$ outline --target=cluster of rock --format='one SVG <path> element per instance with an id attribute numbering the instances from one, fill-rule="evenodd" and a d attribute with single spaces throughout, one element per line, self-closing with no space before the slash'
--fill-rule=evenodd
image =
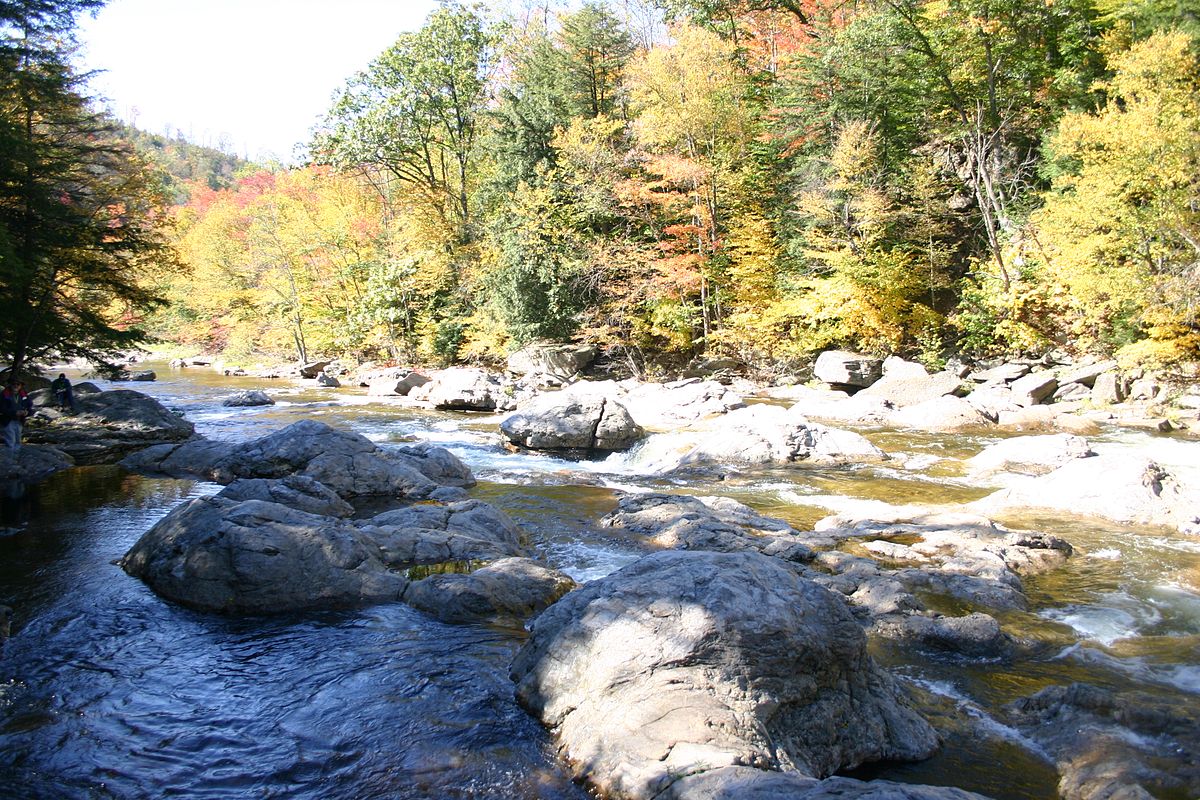
<path id="1" fill-rule="evenodd" d="M 864 750 L 891 745 L 874 737 L 873 715 L 884 707 L 911 750 L 883 754 L 886 758 L 918 758 L 926 743 L 905 696 L 854 687 L 855 711 L 837 710 L 838 690 L 822 686 L 822 667 L 799 662 L 835 640 L 856 653 L 865 626 L 868 635 L 960 659 L 1010 659 L 1033 645 L 1006 634 L 992 612 L 1026 608 L 1021 577 L 1061 566 L 1072 554 L 1072 546 L 1055 536 L 1006 529 L 983 517 L 913 507 L 826 518 L 804 533 L 726 499 L 628 494 L 605 522 L 668 549 L 569 595 L 533 621 L 530 641 L 517 657 L 513 670 L 521 701 L 553 729 L 565 758 L 608 796 L 698 798 L 729 797 L 976 797 L 956 789 L 818 779 L 860 757 L 838 737 L 843 732 Z M 1200 786 L 1200 773 L 1191 762 L 1200 730 L 1195 713 L 1146 695 L 1123 697 L 1095 686 L 1050 687 L 1004 708 L 1001 718 L 1033 739 L 1057 764 L 1064 798 L 1149 797 L 1147 790 L 1191 796 Z M 798 729 L 788 726 L 790 702 L 807 703 L 805 692 L 817 693 L 842 726 L 825 728 L 809 706 Z M 869 659 L 849 668 L 836 652 L 821 651 L 820 664 L 843 664 L 842 690 L 875 680 Z M 967 612 L 949 616 L 928 609 L 923 598 L 943 596 Z M 1143 745 L 1149 737 L 1173 741 L 1174 756 Z M 812 631 L 814 617 L 829 627 L 818 635 Z M 782 676 L 805 676 L 799 688 Z"/>
<path id="2" fill-rule="evenodd" d="M 1121 373 L 1113 360 L 1078 364 L 1048 359 L 1006 362 L 975 371 L 959 366 L 931 374 L 923 366 L 894 357 L 883 359 L 842 351 L 825 351 L 815 361 L 813 374 L 833 391 L 854 396 L 858 406 L 841 405 L 839 418 L 932 430 L 952 430 L 997 424 L 1018 429 L 1055 428 L 1078 433 L 1093 430 L 1095 421 L 1110 421 L 1170 431 L 1172 423 L 1161 417 L 1161 406 L 1171 398 L 1167 384 L 1135 373 Z M 813 416 L 820 416 L 821 405 L 833 404 L 833 398 L 800 391 L 800 398 L 811 405 Z M 1194 410 L 1200 407 L 1200 397 L 1191 402 L 1186 394 L 1177 399 L 1180 408 Z M 873 398 L 881 403 L 859 399 Z"/>
<path id="3" fill-rule="evenodd" d="M 182 444 L 151 447 L 122 462 L 128 468 L 161 473 L 199 475 L 228 485 L 218 494 L 182 504 L 149 530 L 122 559 L 121 566 L 166 598 L 197 609 L 227 613 L 262 613 L 351 606 L 384 601 L 406 601 L 451 622 L 513 616 L 521 620 L 551 603 L 575 585 L 567 576 L 529 559 L 520 529 L 501 512 L 487 504 L 466 498 L 462 488 L 474 482 L 469 470 L 447 450 L 424 445 L 384 450 L 362 436 L 303 420 L 252 442 L 233 444 L 195 439 Z M 424 501 L 362 519 L 352 519 L 351 498 L 380 495 L 406 502 Z"/>
<path id="4" fill-rule="evenodd" d="M 626 798 L 823 797 L 969 798 L 978 796 L 958 789 L 855 781 L 827 776 L 870 760 L 921 760 L 937 749 L 939 737 L 918 712 L 910 692 L 881 670 L 866 653 L 867 633 L 966 659 L 1008 658 L 1017 645 L 985 611 L 1025 607 L 1020 575 L 1058 567 L 1072 554 L 1070 545 L 1054 536 L 1006 530 L 979 516 L 899 513 L 885 522 L 844 517 L 826 519 L 814 531 L 802 532 L 729 499 L 629 493 L 601 523 L 664 549 L 568 594 L 531 621 L 529 638 L 511 668 L 520 702 L 552 730 L 564 759 L 604 796 Z M 978 611 L 952 617 L 929 610 L 920 598 L 940 593 Z M 824 549 L 853 540 L 863 555 Z"/>

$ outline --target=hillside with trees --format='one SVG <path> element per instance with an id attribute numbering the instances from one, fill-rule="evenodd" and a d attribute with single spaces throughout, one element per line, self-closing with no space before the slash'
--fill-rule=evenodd
<path id="1" fill-rule="evenodd" d="M 762 375 L 790 371 L 829 346 L 913 356 L 925 361 L 1060 349 L 1162 365 L 1197 357 L 1200 244 L 1200 78 L 1196 7 L 1110 0 L 881 0 L 850 6 L 806 0 L 669 1 L 661 9 L 668 34 L 648 42 L 611 7 L 593 2 L 571 11 L 501 19 L 480 6 L 447 3 L 348 80 L 313 133 L 308 165 L 243 176 L 228 187 L 201 186 L 176 213 L 178 253 L 191 270 L 160 287 L 171 303 L 158 328 L 173 340 L 238 357 L 305 358 L 318 353 L 424 362 L 489 361 L 535 338 L 586 340 L 639 370 L 670 370 L 699 356 L 732 356 Z"/>

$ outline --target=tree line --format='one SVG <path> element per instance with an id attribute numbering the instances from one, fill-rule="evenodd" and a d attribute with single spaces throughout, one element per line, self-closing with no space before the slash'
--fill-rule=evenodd
<path id="1" fill-rule="evenodd" d="M 730 356 L 764 373 L 792 371 L 829 346 L 908 355 L 935 366 L 952 353 L 979 357 L 1056 348 L 1116 355 L 1141 364 L 1197 358 L 1200 243 L 1200 14 L 1193 0 L 870 0 L 852 5 L 819 0 L 661 0 L 667 35 L 649 43 L 614 7 L 592 2 L 572 10 L 507 17 L 449 1 L 348 80 L 314 130 L 305 166 L 244 171 L 228 187 L 194 184 L 169 217 L 172 256 L 184 267 L 142 271 L 137 290 L 168 301 L 148 320 L 159 337 L 241 358 L 346 355 L 420 362 L 491 361 L 534 339 L 590 341 L 635 370 L 669 370 L 699 356 Z"/>

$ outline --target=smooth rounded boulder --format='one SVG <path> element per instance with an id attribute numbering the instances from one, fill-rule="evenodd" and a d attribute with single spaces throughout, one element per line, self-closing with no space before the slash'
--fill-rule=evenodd
<path id="1" fill-rule="evenodd" d="M 908 704 L 899 686 L 867 655 L 865 634 L 841 599 L 773 559 L 756 553 L 665 552 L 653 554 L 567 595 L 530 623 L 531 636 L 511 668 L 520 703 L 554 731 L 562 753 L 575 771 L 607 796 L 650 800 L 684 777 L 738 765 L 822 777 L 875 759 L 911 760 L 929 757 L 939 745 L 936 733 Z"/>
<path id="2" fill-rule="evenodd" d="M 501 422 L 500 429 L 511 443 L 531 449 L 545 450 L 614 451 L 628 449 L 644 435 L 643 429 L 635 423 L 626 408 L 614 400 L 601 397 L 580 397 L 565 393 L 548 393 L 537 397 Z"/>
<path id="3" fill-rule="evenodd" d="M 225 613 L 265 613 L 351 606 L 401 598 L 408 582 L 404 576 L 386 568 L 375 542 L 348 521 L 295 510 L 272 502 L 210 497 L 193 500 L 175 509 L 142 536 L 119 563 L 126 572 L 145 581 L 156 593 L 190 608 Z"/>
<path id="4" fill-rule="evenodd" d="M 468 486 L 475 482 L 469 471 L 455 456 L 440 448 L 418 446 L 385 450 L 362 435 L 337 429 L 316 421 L 302 420 L 254 441 L 238 446 L 213 466 L 214 477 L 218 482 L 227 483 L 238 477 L 257 478 L 278 478 L 293 474 L 302 474 L 321 482 L 344 498 L 365 495 L 386 495 L 404 497 L 422 496 L 437 489 L 439 485 Z"/>

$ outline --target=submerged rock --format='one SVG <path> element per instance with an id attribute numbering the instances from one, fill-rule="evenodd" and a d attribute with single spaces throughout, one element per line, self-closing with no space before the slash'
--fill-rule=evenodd
<path id="1" fill-rule="evenodd" d="M 1068 686 L 1052 686 L 1006 706 L 1012 722 L 1052 756 L 1060 772 L 1059 794 L 1066 800 L 1136 800 L 1158 796 L 1200 797 L 1200 767 L 1194 755 L 1200 751 L 1200 712 L 1195 704 L 1171 702 L 1143 692 L 1117 694 L 1107 689 L 1079 683 Z"/>
<path id="2" fill-rule="evenodd" d="M 55 473 L 74 466 L 74 461 L 69 455 L 53 447 L 34 445 L 23 445 L 15 455 L 6 447 L 0 447 L 0 480 L 9 481 L 19 481 L 28 484 L 40 482 Z"/>
<path id="3" fill-rule="evenodd" d="M 839 598 L 772 559 L 753 553 L 670 552 L 652 554 L 605 578 L 588 583 L 550 607 L 530 624 L 531 636 L 514 661 L 512 673 L 520 702 L 554 731 L 563 755 L 579 775 L 608 796 L 652 799 L 685 777 L 740 765 L 817 777 L 877 759 L 911 760 L 928 757 L 939 745 L 933 729 L 910 707 L 896 683 L 867 655 L 865 634 Z"/>
<path id="4" fill-rule="evenodd" d="M 988 800 L 984 796 L 952 787 L 931 786 L 875 780 L 867 782 L 841 777 L 818 780 L 793 773 L 769 771 L 741 766 L 731 766 L 684 777 L 672 784 L 668 790 L 659 796 L 660 800 Z"/>

